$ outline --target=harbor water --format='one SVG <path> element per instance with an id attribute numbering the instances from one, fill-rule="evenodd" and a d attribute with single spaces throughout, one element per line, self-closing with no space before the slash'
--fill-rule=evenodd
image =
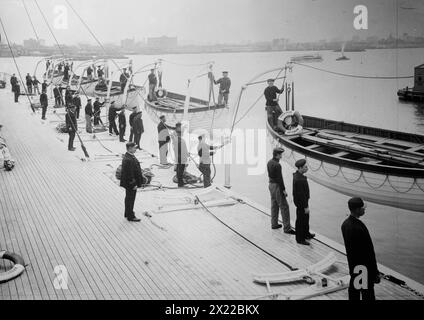
<path id="1" fill-rule="evenodd" d="M 344 77 L 300 66 L 294 66 L 293 72 L 288 78 L 295 83 L 295 108 L 303 114 L 369 126 L 420 134 L 424 134 L 424 104 L 400 102 L 396 94 L 397 90 L 406 86 L 413 87 L 413 79 L 384 80 L 380 79 L 360 79 L 352 77 Z M 214 74 L 217 79 L 223 70 L 228 70 L 232 83 L 230 98 L 230 107 L 234 108 L 235 101 L 241 87 L 258 73 L 284 65 L 290 57 L 301 52 L 246 52 L 244 53 L 193 54 L 165 55 L 161 56 L 143 55 L 131 56 L 135 70 L 160 58 L 164 59 L 163 66 L 163 87 L 169 90 L 184 93 L 187 89 L 187 79 L 192 79 L 206 71 L 204 62 L 214 61 Z M 378 262 L 424 284 L 424 213 L 408 211 L 385 206 L 368 203 L 366 214 L 362 219 L 368 227 L 374 243 Z M 265 206 L 270 206 L 267 182 L 266 162 L 271 156 L 271 145 L 263 136 L 266 116 L 264 108 L 264 102 L 262 98 L 243 119 L 235 127 L 242 132 L 252 131 L 254 139 L 246 133 L 243 145 L 244 150 L 266 150 L 266 154 L 256 155 L 260 160 L 256 163 L 249 158 L 231 165 L 231 185 L 233 190 L 244 195 Z M 424 63 L 424 49 L 385 49 L 346 53 L 350 60 L 344 61 L 335 61 L 340 53 L 325 51 L 320 52 L 323 58 L 322 62 L 311 63 L 307 65 L 341 73 L 374 77 L 391 76 L 412 76 L 415 66 Z M 311 229 L 343 245 L 340 227 L 348 212 L 347 203 L 348 197 L 314 183 L 310 180 L 311 196 Z M 241 102 L 238 117 L 242 116 L 264 90 L 266 82 L 248 88 Z M 295 170 L 283 162 L 284 177 L 289 196 L 291 218 L 295 219 L 295 208 L 292 201 L 291 192 L 292 174 Z M 24 77 L 27 72 L 32 74 L 39 57 L 19 57 L 17 61 Z M 193 82 L 193 96 L 207 99 L 207 82 L 204 76 Z M 1 71 L 16 72 L 11 58 L 0 58 Z M 224 184 L 224 167 L 218 163 L 215 183 Z M 148 73 L 140 73 L 135 78 L 135 83 L 142 85 L 145 81 Z M 145 132 L 142 139 L 156 140 L 156 132 Z M 280 106 L 284 106 L 284 97 L 281 96 Z M 144 114 L 145 122 L 151 120 Z M 8 115 L 0 115 L 0 120 Z M 320 208 L 317 214 L 314 208 Z M 41 73 L 36 75 L 41 79 Z M 280 87 L 281 82 L 275 84 Z"/>

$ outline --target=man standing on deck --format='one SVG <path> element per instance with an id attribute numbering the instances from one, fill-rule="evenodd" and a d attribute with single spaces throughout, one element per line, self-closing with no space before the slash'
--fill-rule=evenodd
<path id="1" fill-rule="evenodd" d="M 37 79 L 35 75 L 33 77 L 32 83 L 34 90 L 34 94 L 38 94 L 39 95 L 40 93 L 38 85 L 40 84 L 39 80 Z"/>
<path id="2" fill-rule="evenodd" d="M 69 137 L 68 144 L 68 150 L 71 151 L 75 151 L 75 149 L 73 146 L 73 144 L 76 132 L 78 128 L 77 127 L 77 122 L 75 112 L 75 106 L 71 104 L 68 109 L 66 115 L 66 126 L 68 130 Z"/>
<path id="3" fill-rule="evenodd" d="M 120 186 L 125 188 L 126 192 L 125 201 L 125 211 L 124 215 L 127 220 L 133 222 L 139 222 L 141 219 L 136 218 L 134 210 L 134 204 L 137 192 L 137 187 L 141 187 L 143 180 L 142 173 L 139 161 L 134 155 L 136 151 L 136 144 L 132 142 L 127 142 L 126 147 L 127 151 L 123 158 L 122 163 L 121 177 L 120 182 Z"/>
<path id="4" fill-rule="evenodd" d="M 48 85 L 46 80 L 44 80 L 42 84 L 42 91 L 48 92 L 47 91 L 47 89 Z"/>
<path id="5" fill-rule="evenodd" d="M 309 206 L 308 201 L 309 203 L 310 193 L 307 178 L 304 174 L 308 171 L 308 167 L 305 159 L 299 159 L 295 163 L 297 170 L 293 175 L 293 197 L 294 203 L 296 207 L 296 239 L 297 243 L 304 245 L 311 245 L 307 240 L 312 239 L 316 235 L 309 232 L 309 217 L 310 213 Z"/>
<path id="6" fill-rule="evenodd" d="M 211 186 L 211 171 L 210 167 L 211 163 L 211 157 L 215 153 L 212 151 L 219 148 L 222 146 L 210 146 L 210 145 L 206 143 L 205 138 L 205 134 L 198 136 L 199 143 L 197 149 L 199 157 L 199 169 L 203 176 L 204 188 Z"/>
<path id="7" fill-rule="evenodd" d="M 157 83 L 157 78 L 155 74 L 155 69 L 150 69 L 151 73 L 148 75 L 149 87 L 149 88 L 148 100 L 151 101 L 157 100 L 155 98 L 155 94 L 154 94 Z"/>
<path id="8" fill-rule="evenodd" d="M 28 74 L 30 73 L 27 73 L 26 78 L 26 82 L 28 93 L 28 94 L 32 94 L 32 77 Z"/>
<path id="9" fill-rule="evenodd" d="M 53 90 L 53 92 L 55 100 L 55 104 L 56 106 L 60 106 L 64 104 L 63 103 L 60 90 L 58 86 L 56 84 Z"/>
<path id="10" fill-rule="evenodd" d="M 159 154 L 160 162 L 161 165 L 167 165 L 169 164 L 167 160 L 168 150 L 168 144 L 170 140 L 170 136 L 168 128 L 169 129 L 176 129 L 173 127 L 169 127 L 171 126 L 166 125 L 166 120 L 165 115 L 161 115 L 160 117 L 160 121 L 157 127 L 158 133 Z"/>
<path id="11" fill-rule="evenodd" d="M 218 105 L 223 105 L 225 101 L 225 107 L 228 107 L 228 104 L 229 90 L 231 86 L 231 81 L 229 77 L 228 76 L 228 71 L 223 71 L 223 77 L 222 77 L 216 81 L 214 79 L 214 84 L 219 84 Z"/>
<path id="12" fill-rule="evenodd" d="M 103 123 L 101 119 L 101 108 L 104 104 L 106 102 L 100 103 L 99 98 L 100 97 L 96 97 L 96 100 L 93 105 L 94 111 L 94 125 L 99 125 L 99 123 L 101 123 L 103 127 Z"/>
<path id="13" fill-rule="evenodd" d="M 177 135 L 174 141 L 174 152 L 175 158 L 177 162 L 176 173 L 177 177 L 178 187 L 184 187 L 184 172 L 187 165 L 189 153 L 184 139 L 182 137 L 182 132 L 181 123 L 177 123 L 176 126 L 176 130 L 175 130 Z"/>
<path id="14" fill-rule="evenodd" d="M 144 127 L 142 117 L 142 113 L 140 110 L 135 116 L 133 121 L 133 125 L 134 141 L 137 145 L 137 147 L 140 151 L 141 150 L 140 143 L 141 136 L 144 132 Z"/>
<path id="15" fill-rule="evenodd" d="M 79 119 L 80 112 L 81 106 L 81 100 L 79 96 L 78 92 L 75 92 L 74 96 L 72 100 L 72 104 L 75 105 L 76 109 L 76 118 Z"/>
<path id="16" fill-rule="evenodd" d="M 47 95 L 45 91 L 42 91 L 41 95 L 40 96 L 40 103 L 42 110 L 42 120 L 46 120 L 46 118 L 45 118 L 48 105 L 48 99 Z"/>
<path id="17" fill-rule="evenodd" d="M 65 92 L 65 104 L 67 108 L 72 102 L 72 100 L 73 100 L 71 91 L 70 86 L 67 86 Z"/>
<path id="18" fill-rule="evenodd" d="M 126 140 L 124 139 L 126 128 L 126 119 L 125 110 L 125 106 L 124 106 L 118 116 L 119 130 L 120 143 L 121 142 L 126 142 Z"/>
<path id="19" fill-rule="evenodd" d="M 101 66 L 98 66 L 97 73 L 98 78 L 99 80 L 103 79 L 104 72 L 102 68 L 101 70 Z"/>
<path id="20" fill-rule="evenodd" d="M 373 244 L 367 228 L 364 223 L 360 221 L 360 217 L 364 215 L 366 206 L 361 198 L 355 197 L 348 200 L 348 207 L 350 211 L 350 215 L 343 223 L 341 228 L 346 250 L 350 276 L 351 276 L 349 290 L 348 288 L 349 300 L 360 300 L 362 295 L 362 300 L 375 300 L 374 285 L 380 282 L 379 272 L 377 265 Z M 356 277 L 361 278 L 362 275 L 361 281 L 355 280 Z M 360 269 L 365 267 L 365 271 Z"/>
<path id="21" fill-rule="evenodd" d="M 290 215 L 289 206 L 287 200 L 287 193 L 285 187 L 284 181 L 282 175 L 282 168 L 279 162 L 280 162 L 284 149 L 280 148 L 275 148 L 273 151 L 273 158 L 268 161 L 267 168 L 269 180 L 269 189 L 271 197 L 271 229 L 278 229 L 282 227 L 282 225 L 278 223 L 278 217 L 279 209 L 281 212 L 282 220 L 284 228 L 284 232 L 288 234 L 295 234 L 295 233 L 291 226 L 290 221 Z"/>
<path id="22" fill-rule="evenodd" d="M 18 101 L 20 93 L 20 86 L 19 81 L 16 81 L 16 83 L 13 88 L 14 92 L 15 103 L 16 103 L 20 102 Z"/>
<path id="23" fill-rule="evenodd" d="M 117 128 L 115 119 L 116 119 L 117 114 L 117 110 L 115 107 L 115 101 L 112 101 L 110 105 L 108 114 L 109 128 L 109 135 L 112 135 L 112 130 L 118 137 L 119 133 L 119 132 Z"/>
<path id="24" fill-rule="evenodd" d="M 93 72 L 93 67 L 92 69 L 90 65 L 87 69 L 87 78 L 88 80 L 92 80 L 93 78 L 93 74 L 92 76 Z"/>
<path id="25" fill-rule="evenodd" d="M 278 117 L 283 113 L 278 103 L 277 94 L 282 94 L 285 88 L 278 89 L 274 84 L 274 79 L 267 79 L 268 87 L 264 91 L 264 95 L 266 99 L 266 107 L 268 123 L 270 124 L 275 131 L 281 129 L 278 125 Z"/>
<path id="26" fill-rule="evenodd" d="M 134 136 L 133 128 L 134 118 L 136 116 L 137 112 L 137 106 L 135 106 L 131 109 L 134 111 L 130 114 L 129 118 L 130 132 L 129 142 L 133 142 Z"/>
<path id="27" fill-rule="evenodd" d="M 13 74 L 10 79 L 11 89 L 12 92 L 14 92 L 14 88 L 15 86 L 18 82 L 17 78 L 15 74 Z"/>
<path id="28" fill-rule="evenodd" d="M 93 133 L 91 119 L 93 115 L 93 108 L 91 103 L 92 99 L 88 99 L 87 101 L 87 105 L 85 107 L 85 112 L 86 128 L 86 132 L 89 133 Z"/>
<path id="29" fill-rule="evenodd" d="M 125 87 L 128 79 L 129 77 L 129 76 L 126 71 L 126 68 L 123 68 L 123 70 L 120 76 L 120 80 L 121 92 L 124 92 Z"/>

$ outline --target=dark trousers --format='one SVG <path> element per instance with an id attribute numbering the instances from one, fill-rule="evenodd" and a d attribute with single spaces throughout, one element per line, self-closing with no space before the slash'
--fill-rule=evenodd
<path id="1" fill-rule="evenodd" d="M 56 96 L 58 97 L 55 97 L 55 104 L 58 105 L 63 105 L 63 102 L 60 96 Z"/>
<path id="2" fill-rule="evenodd" d="M 361 300 L 361 296 L 362 296 L 362 300 L 373 301 L 375 300 L 374 285 L 371 281 L 368 281 L 368 289 L 355 289 L 353 284 L 354 278 L 354 276 L 351 276 L 350 283 L 348 290 L 349 300 Z"/>
<path id="3" fill-rule="evenodd" d="M 94 125 L 99 125 L 100 122 L 103 126 L 103 123 L 101 119 L 100 115 L 94 115 Z"/>
<path id="4" fill-rule="evenodd" d="M 210 186 L 211 184 L 211 173 L 210 164 L 206 164 L 200 163 L 199 165 L 199 169 L 203 175 L 204 188 L 206 188 Z"/>
<path id="5" fill-rule="evenodd" d="M 130 131 L 129 142 L 133 142 L 134 136 L 133 128 L 131 126 Z"/>
<path id="6" fill-rule="evenodd" d="M 177 164 L 176 172 L 177 176 L 178 183 L 178 187 L 180 187 L 184 186 L 184 184 L 183 177 L 186 165 L 184 164 Z"/>
<path id="7" fill-rule="evenodd" d="M 46 115 L 47 107 L 48 106 L 42 106 L 42 119 L 44 120 Z"/>
<path id="8" fill-rule="evenodd" d="M 140 142 L 142 133 L 134 133 L 134 143 L 136 143 L 139 148 L 140 146 Z"/>
<path id="9" fill-rule="evenodd" d="M 125 92 L 124 91 L 126 85 L 126 82 L 122 82 L 121 85 L 121 92 Z"/>
<path id="10" fill-rule="evenodd" d="M 119 131 L 119 136 L 121 141 L 124 140 L 125 133 L 126 129 L 126 126 L 120 126 Z"/>
<path id="11" fill-rule="evenodd" d="M 283 193 L 280 186 L 276 183 L 269 183 L 269 188 L 271 199 L 271 227 L 276 227 L 278 224 L 278 219 L 279 211 L 281 212 L 282 220 L 284 228 L 284 231 L 288 232 L 292 229 L 290 221 L 290 214 L 289 205 L 286 198 Z"/>
<path id="12" fill-rule="evenodd" d="M 119 134 L 116 124 L 115 119 L 109 119 L 109 133 L 112 134 L 112 130 L 117 136 Z"/>
<path id="13" fill-rule="evenodd" d="M 77 107 L 76 110 L 76 119 L 79 119 L 80 111 L 80 107 Z"/>
<path id="14" fill-rule="evenodd" d="M 27 89 L 29 94 L 32 94 L 32 85 L 27 85 Z"/>
<path id="15" fill-rule="evenodd" d="M 18 100 L 20 93 L 16 91 L 14 93 L 15 102 L 18 102 Z"/>
<path id="16" fill-rule="evenodd" d="M 73 148 L 73 144 L 75 136 L 75 131 L 70 131 L 68 132 L 69 136 L 68 145 L 68 150 L 69 150 Z"/>
<path id="17" fill-rule="evenodd" d="M 134 211 L 134 205 L 136 197 L 137 190 L 127 189 L 126 188 L 125 205 L 125 211 L 124 215 L 127 219 L 131 219 L 135 217 Z"/>
<path id="18" fill-rule="evenodd" d="M 300 208 L 296 207 L 296 222 L 295 226 L 296 230 L 296 241 L 299 242 L 306 240 L 306 237 L 310 234 L 309 231 L 309 214 L 305 214 L 305 208 Z"/>

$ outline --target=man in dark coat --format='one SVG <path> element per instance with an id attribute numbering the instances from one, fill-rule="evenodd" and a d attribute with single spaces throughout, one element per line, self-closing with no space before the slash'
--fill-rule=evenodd
<path id="1" fill-rule="evenodd" d="M 219 105 L 224 105 L 224 103 L 227 108 L 228 104 L 228 99 L 231 85 L 231 81 L 229 77 L 228 76 L 228 71 L 223 71 L 223 77 L 215 81 L 214 79 L 214 84 L 219 84 L 218 104 Z"/>
<path id="2" fill-rule="evenodd" d="M 71 86 L 67 86 L 66 88 L 65 95 L 65 104 L 67 107 L 71 104 L 73 99 L 72 94 L 70 87 Z"/>
<path id="3" fill-rule="evenodd" d="M 100 103 L 99 98 L 100 97 L 96 97 L 96 100 L 93 105 L 94 109 L 94 125 L 99 125 L 100 122 L 103 126 L 103 123 L 101 119 L 101 108 L 104 104 L 106 102 Z"/>
<path id="4" fill-rule="evenodd" d="M 67 111 L 66 116 L 66 126 L 68 130 L 69 137 L 68 144 L 68 150 L 70 151 L 74 151 L 75 149 L 73 146 L 73 144 L 77 128 L 77 122 L 75 112 L 75 106 L 71 104 Z"/>
<path id="5" fill-rule="evenodd" d="M 67 62 L 64 68 L 64 75 L 63 80 L 69 80 L 69 72 L 70 68 L 68 63 Z"/>
<path id="6" fill-rule="evenodd" d="M 15 103 L 19 102 L 18 99 L 19 99 L 20 91 L 20 89 L 21 91 L 19 82 L 18 80 L 14 86 L 14 93 Z"/>
<path id="7" fill-rule="evenodd" d="M 278 118 L 282 113 L 282 111 L 278 103 L 277 93 L 278 94 L 279 94 L 283 93 L 284 89 L 284 88 L 279 89 L 275 86 L 274 85 L 274 79 L 269 79 L 267 80 L 268 86 L 264 91 L 264 95 L 266 99 L 266 109 L 267 113 L 268 121 L 275 131 L 276 130 L 278 129 Z"/>
<path id="8" fill-rule="evenodd" d="M 87 69 L 87 76 L 88 80 L 92 80 L 93 78 L 93 67 L 92 69 L 90 65 Z"/>
<path id="9" fill-rule="evenodd" d="M 56 85 L 53 90 L 53 92 L 55 100 L 55 105 L 59 106 L 64 104 L 62 99 L 60 90 L 58 86 Z"/>
<path id="10" fill-rule="evenodd" d="M 155 94 L 154 94 L 157 83 L 157 78 L 155 74 L 155 69 L 151 69 L 151 73 L 148 75 L 149 87 L 148 101 L 152 101 L 156 100 Z"/>
<path id="11" fill-rule="evenodd" d="M 117 128 L 115 118 L 116 120 L 117 112 L 117 108 L 115 107 L 115 103 L 113 100 L 110 105 L 108 114 L 109 128 L 109 134 L 112 135 L 112 131 L 117 135 L 119 135 L 118 129 Z"/>
<path id="12" fill-rule="evenodd" d="M 32 82 L 32 77 L 28 74 L 30 73 L 27 73 L 26 78 L 26 82 L 28 93 L 28 94 L 32 94 L 32 87 L 33 83 Z"/>
<path id="13" fill-rule="evenodd" d="M 177 177 L 178 187 L 184 187 L 185 182 L 184 181 L 184 174 L 188 161 L 189 153 L 187 148 L 186 143 L 182 136 L 182 128 L 181 123 L 177 123 L 175 133 L 176 131 L 176 137 L 173 142 L 174 151 L 174 155 L 177 163 L 176 168 L 176 173 Z"/>
<path id="14" fill-rule="evenodd" d="M 126 121 L 125 108 L 123 108 L 120 112 L 118 116 L 119 130 L 120 142 L 126 142 L 126 140 L 124 139 L 126 128 Z"/>
<path id="15" fill-rule="evenodd" d="M 307 240 L 311 239 L 316 235 L 309 232 L 309 214 L 310 214 L 308 202 L 310 197 L 310 193 L 307 178 L 304 174 L 308 171 L 308 167 L 305 159 L 299 159 L 295 164 L 297 171 L 293 175 L 293 197 L 294 203 L 296 207 L 296 239 L 297 243 L 304 245 L 308 245 L 310 244 Z"/>
<path id="16" fill-rule="evenodd" d="M 137 222 L 141 219 L 136 218 L 134 210 L 134 204 L 136 196 L 137 191 L 137 187 L 141 187 L 143 180 L 141 168 L 138 160 L 134 155 L 136 151 L 136 144 L 132 142 L 127 142 L 126 147 L 127 151 L 123 158 L 122 162 L 122 166 L 120 184 L 121 187 L 125 188 L 126 192 L 125 201 L 125 211 L 124 215 L 128 221 Z"/>
<path id="17" fill-rule="evenodd" d="M 129 117 L 130 133 L 129 141 L 132 142 L 133 142 L 134 136 L 133 128 L 134 118 L 137 114 L 138 110 L 137 106 L 134 106 L 133 108 L 133 112 L 131 113 Z"/>
<path id="18" fill-rule="evenodd" d="M 46 80 L 44 80 L 42 84 L 42 91 L 46 91 L 47 93 L 47 89 L 48 85 Z"/>
<path id="19" fill-rule="evenodd" d="M 160 117 L 160 121 L 157 127 L 158 133 L 159 155 L 160 160 L 160 164 L 165 165 L 169 164 L 168 163 L 167 159 L 168 151 L 168 144 L 170 141 L 170 134 L 168 129 L 176 129 L 173 127 L 169 127 L 171 126 L 166 125 L 166 120 L 165 115 L 161 115 Z"/>
<path id="20" fill-rule="evenodd" d="M 366 206 L 361 198 L 355 197 L 348 200 L 348 206 L 350 211 L 350 215 L 343 223 L 341 228 L 346 250 L 350 276 L 351 276 L 349 290 L 349 300 L 360 300 L 362 294 L 362 300 L 375 300 L 374 288 L 374 284 L 380 282 L 379 272 L 377 265 L 373 244 L 367 228 L 364 223 L 359 218 L 364 215 Z M 360 281 L 355 279 L 357 277 Z"/>
<path id="21" fill-rule="evenodd" d="M 91 124 L 91 119 L 93 116 L 93 108 L 91 102 L 93 100 L 89 99 L 87 100 L 87 104 L 85 107 L 85 112 L 86 128 L 86 132 L 89 133 L 93 133 L 92 122 Z"/>
<path id="22" fill-rule="evenodd" d="M 14 88 L 15 86 L 18 82 L 17 77 L 16 78 L 15 74 L 13 74 L 10 79 L 11 89 L 12 92 L 14 92 Z"/>
<path id="23" fill-rule="evenodd" d="M 137 145 L 137 147 L 140 151 L 141 150 L 140 143 L 141 136 L 144 132 L 144 127 L 142 117 L 142 113 L 143 112 L 139 111 L 134 118 L 133 127 L 134 137 L 134 141 Z"/>
<path id="24" fill-rule="evenodd" d="M 268 161 L 267 168 L 269 180 L 269 189 L 271 197 L 271 229 L 278 229 L 282 227 L 282 225 L 278 223 L 278 214 L 281 210 L 282 221 L 284 226 L 284 232 L 288 234 L 295 234 L 295 233 L 291 226 L 290 221 L 290 216 L 289 205 L 287 201 L 287 194 L 281 170 L 282 170 L 280 163 L 284 149 L 280 148 L 275 148 L 273 151 L 273 158 Z"/>
<path id="25" fill-rule="evenodd" d="M 81 106 L 81 98 L 79 96 L 78 92 L 75 92 L 74 96 L 72 100 L 72 104 L 76 107 L 76 118 L 79 119 L 80 112 Z"/>
<path id="26" fill-rule="evenodd" d="M 40 83 L 38 79 L 37 79 L 35 75 L 34 74 L 32 81 L 33 88 L 34 90 L 34 94 L 40 94 L 39 88 L 38 86 Z"/>
<path id="27" fill-rule="evenodd" d="M 46 120 L 46 118 L 45 118 L 48 105 L 48 99 L 47 95 L 45 91 L 42 91 L 41 95 L 40 96 L 40 103 L 42 110 L 42 120 Z"/>

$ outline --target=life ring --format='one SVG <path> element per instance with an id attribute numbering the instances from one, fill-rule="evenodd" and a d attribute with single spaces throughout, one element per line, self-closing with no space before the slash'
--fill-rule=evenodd
<path id="1" fill-rule="evenodd" d="M 285 112 L 279 116 L 278 121 L 278 125 L 280 128 L 284 128 L 284 134 L 287 135 L 295 135 L 301 133 L 303 129 L 303 118 L 298 111 L 287 111 Z"/>
<path id="2" fill-rule="evenodd" d="M 167 91 L 165 89 L 159 88 L 155 93 L 155 94 L 158 99 L 162 99 L 166 98 L 167 94 Z"/>
<path id="3" fill-rule="evenodd" d="M 5 259 L 13 262 L 14 264 L 13 268 L 5 272 L 1 273 L 0 274 L 0 283 L 6 282 L 15 278 L 22 274 L 25 269 L 25 263 L 22 257 L 14 253 L 13 253 L 6 251 L 0 251 L 0 259 Z"/>

